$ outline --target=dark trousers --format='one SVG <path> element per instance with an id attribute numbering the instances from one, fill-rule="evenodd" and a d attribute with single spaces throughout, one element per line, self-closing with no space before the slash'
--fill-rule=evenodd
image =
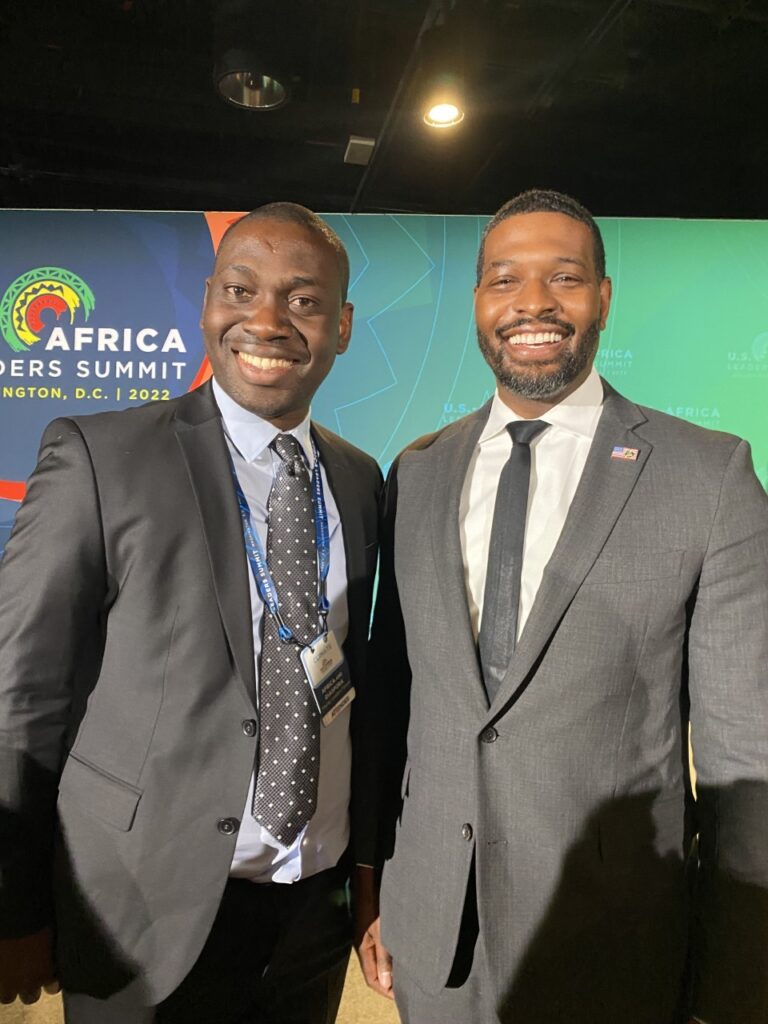
<path id="1" fill-rule="evenodd" d="M 229 880 L 217 916 L 201 954 L 182 984 L 156 1008 L 118 1009 L 119 995 L 112 1013 L 111 999 L 104 1002 L 81 996 L 70 997 L 71 1013 L 67 1012 L 67 1024 L 95 1021 L 165 1024 L 333 1024 L 339 1007 L 351 943 L 351 930 L 346 884 L 347 868 L 339 866 L 296 883 L 257 885 L 244 880 Z"/>

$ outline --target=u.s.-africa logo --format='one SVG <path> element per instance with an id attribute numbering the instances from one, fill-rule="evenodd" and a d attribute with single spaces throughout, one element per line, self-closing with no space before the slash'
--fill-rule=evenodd
<path id="1" fill-rule="evenodd" d="M 53 267 L 41 267 L 29 271 L 17 278 L 8 288 L 0 301 L 0 333 L 12 350 L 21 353 L 40 340 L 40 334 L 45 325 L 42 315 L 44 311 L 52 310 L 57 321 L 66 312 L 69 316 L 69 324 L 74 323 L 76 312 L 81 309 L 83 318 L 86 322 L 95 306 L 94 295 L 89 287 L 80 277 L 65 269 Z"/>

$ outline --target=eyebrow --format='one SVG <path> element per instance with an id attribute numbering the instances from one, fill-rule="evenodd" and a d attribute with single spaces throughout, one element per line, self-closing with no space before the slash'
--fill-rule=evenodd
<path id="1" fill-rule="evenodd" d="M 315 277 L 302 275 L 294 275 L 288 282 L 290 287 L 305 286 L 315 286 L 319 284 L 318 280 Z M 221 268 L 220 273 L 237 272 L 244 274 L 250 277 L 256 276 L 251 268 L 247 266 L 238 264 L 231 264 Z"/>
<path id="2" fill-rule="evenodd" d="M 229 263 L 225 266 L 221 266 L 221 270 L 225 273 L 234 269 L 239 273 L 244 273 L 248 274 L 249 278 L 254 278 L 255 274 L 252 267 L 239 263 Z M 297 273 L 291 278 L 289 282 L 292 286 L 299 285 L 314 285 L 318 284 L 317 279 L 305 274 Z"/>
<path id="3" fill-rule="evenodd" d="M 309 276 L 297 276 L 292 277 L 290 284 L 293 286 L 299 286 L 303 285 L 308 286 L 314 286 L 320 284 L 316 278 Z"/>
<path id="4" fill-rule="evenodd" d="M 492 261 L 486 265 L 486 270 L 502 268 L 519 264 L 519 260 L 509 258 Z M 555 258 L 555 262 L 559 263 L 572 264 L 576 265 L 584 269 L 588 269 L 587 263 L 579 258 L 571 256 L 559 256 Z"/>
<path id="5" fill-rule="evenodd" d="M 235 264 L 228 264 L 230 265 L 222 266 L 219 270 L 219 272 L 228 272 L 233 271 L 240 272 L 246 274 L 251 274 L 251 270 L 247 267 L 243 265 Z"/>

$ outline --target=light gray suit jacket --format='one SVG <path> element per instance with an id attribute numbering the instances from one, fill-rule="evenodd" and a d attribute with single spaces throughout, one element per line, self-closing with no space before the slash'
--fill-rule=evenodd
<path id="1" fill-rule="evenodd" d="M 754 475 L 747 443 L 630 403 L 606 385 L 605 406 L 576 496 L 499 693 L 488 707 L 468 612 L 458 524 L 459 498 L 470 458 L 488 414 L 487 407 L 406 449 L 392 470 L 387 489 L 382 577 L 374 622 L 374 656 L 381 702 L 371 714 L 386 725 L 370 766 L 370 787 L 380 792 L 378 830 L 371 825 L 369 855 L 385 862 L 381 896 L 383 941 L 429 993 L 445 985 L 453 959 L 471 864 L 476 862 L 479 921 L 501 1019 L 536 1024 L 671 1024 L 693 1011 L 709 1024 L 764 1024 L 768 1017 L 768 498 Z M 688 768 L 689 716 L 698 774 L 698 803 L 693 803 Z M 639 450 L 636 462 L 610 458 L 616 445 Z"/>
<path id="2" fill-rule="evenodd" d="M 50 921 L 54 900 L 59 972 L 64 988 L 106 998 L 133 980 L 151 1006 L 170 994 L 194 963 L 212 924 L 227 877 L 254 760 L 257 740 L 244 724 L 256 718 L 253 646 L 248 580 L 240 519 L 218 410 L 208 385 L 179 399 L 117 413 L 55 421 L 48 430 L 0 570 L 0 935 L 23 935 Z M 377 546 L 379 471 L 373 459 L 314 424 L 312 429 L 342 519 L 348 582 L 349 630 L 345 648 L 357 688 L 364 689 L 364 665 Z"/>

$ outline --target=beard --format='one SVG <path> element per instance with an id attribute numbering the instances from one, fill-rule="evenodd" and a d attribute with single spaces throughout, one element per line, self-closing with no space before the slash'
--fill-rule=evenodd
<path id="1" fill-rule="evenodd" d="M 534 367 L 521 366 L 506 358 L 509 352 L 501 340 L 497 348 L 492 345 L 488 336 L 478 328 L 477 333 L 479 348 L 500 385 L 507 390 L 524 398 L 536 400 L 546 400 L 554 398 L 591 366 L 599 345 L 600 329 L 598 320 L 585 329 L 577 347 L 564 350 L 556 367 L 548 371 L 538 370 Z M 556 323 L 573 333 L 573 326 L 562 322 L 543 318 L 540 322 L 544 330 L 547 323 Z"/>

